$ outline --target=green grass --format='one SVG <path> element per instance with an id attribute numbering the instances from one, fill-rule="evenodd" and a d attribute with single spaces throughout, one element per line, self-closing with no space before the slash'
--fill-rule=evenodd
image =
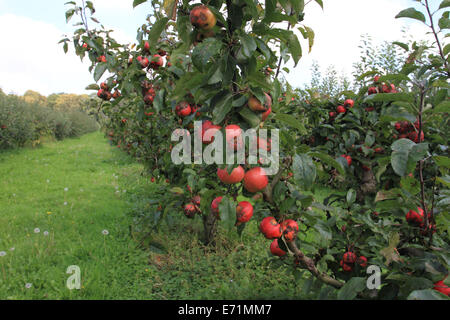
<path id="1" fill-rule="evenodd" d="M 148 178 L 141 175 L 142 167 L 107 144 L 101 133 L 92 133 L 79 138 L 47 144 L 37 149 L 24 149 L 0 154 L 0 251 L 6 252 L 6 256 L 0 257 L 0 299 L 289 299 L 310 298 L 305 285 L 306 274 L 294 277 L 292 267 L 284 264 L 277 258 L 270 257 L 268 248 L 271 243 L 259 234 L 256 220 L 250 221 L 241 238 L 235 231 L 228 235 L 220 229 L 217 248 L 205 247 L 200 240 L 201 222 L 199 216 L 193 221 L 187 219 L 180 213 L 170 213 L 171 224 L 163 224 L 159 232 L 152 234 L 151 240 L 165 245 L 166 253 L 136 248 L 143 236 L 129 231 L 134 219 L 128 214 L 132 208 L 146 205 L 144 195 L 150 195 L 159 185 L 148 183 Z M 66 271 L 71 264 L 81 267 L 82 290 L 70 290 L 65 286 L 69 275 Z M 328 190 L 319 190 L 316 198 L 320 199 L 326 196 Z M 33 285 L 28 290 L 25 286 L 28 282 Z M 108 230 L 109 235 L 103 235 L 102 230 Z M 39 234 L 33 231 L 39 227 Z"/>
<path id="2" fill-rule="evenodd" d="M 135 249 L 136 245 L 129 236 L 130 219 L 126 216 L 127 204 L 123 199 L 125 194 L 119 185 L 121 175 L 131 170 L 140 170 L 139 166 L 130 161 L 108 146 L 100 133 L 92 133 L 79 138 L 49 144 L 37 149 L 24 149 L 0 154 L 0 251 L 6 251 L 6 256 L 0 258 L 0 299 L 88 299 L 137 298 L 146 296 L 145 284 L 149 281 L 145 271 L 147 267 L 147 255 L 142 251 Z M 70 291 L 66 288 L 67 268 L 76 264 L 81 270 L 83 289 Z M 31 283 L 33 288 L 25 289 L 26 283 Z M 110 235 L 103 235 L 102 230 L 108 230 Z M 40 233 L 34 233 L 36 228 L 40 229 Z M 46 230 L 50 235 L 44 236 Z"/>

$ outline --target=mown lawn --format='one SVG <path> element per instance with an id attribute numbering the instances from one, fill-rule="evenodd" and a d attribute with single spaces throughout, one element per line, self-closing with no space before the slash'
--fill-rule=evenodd
<path id="1" fill-rule="evenodd" d="M 290 266 L 280 265 L 278 259 L 271 258 L 268 249 L 270 241 L 265 239 L 257 232 L 257 221 L 251 221 L 241 237 L 235 233 L 219 236 L 217 249 L 203 247 L 198 235 L 201 229 L 200 217 L 193 222 L 175 214 L 171 218 L 176 221 L 170 225 L 163 224 L 161 230 L 152 236 L 153 241 L 163 243 L 167 251 L 158 253 L 147 249 L 137 248 L 141 236 L 129 231 L 134 219 L 128 214 L 132 207 L 141 204 L 131 203 L 137 198 L 130 195 L 141 193 L 151 194 L 158 185 L 149 183 L 147 178 L 141 175 L 142 167 L 116 149 L 109 146 L 101 133 L 96 132 L 79 138 L 47 144 L 37 149 L 24 149 L 0 154 L 0 299 L 295 299 L 313 297 L 308 294 L 310 284 L 304 281 L 310 276 L 306 274 L 294 277 Z M 81 271 L 81 290 L 69 290 L 65 284 L 70 275 L 66 273 L 68 266 L 77 265 Z M 317 197 L 322 198 L 328 191 L 321 190 Z"/>

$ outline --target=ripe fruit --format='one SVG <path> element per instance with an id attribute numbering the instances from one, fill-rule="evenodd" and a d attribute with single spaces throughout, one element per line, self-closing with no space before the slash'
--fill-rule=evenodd
<path id="1" fill-rule="evenodd" d="M 274 217 L 265 217 L 260 224 L 259 228 L 260 230 L 267 239 L 273 239 L 280 238 L 282 234 L 281 226 L 278 223 Z"/>
<path id="2" fill-rule="evenodd" d="M 341 157 L 345 158 L 347 161 L 349 167 L 352 163 L 352 159 L 351 156 L 347 155 L 341 155 Z"/>
<path id="3" fill-rule="evenodd" d="M 217 215 L 218 217 L 219 213 L 219 205 L 223 198 L 222 196 L 221 196 L 214 199 L 211 204 L 211 212 Z"/>
<path id="4" fill-rule="evenodd" d="M 143 68 L 143 69 L 148 67 L 150 62 L 149 62 L 148 58 L 142 56 L 138 56 L 137 59 L 140 64 L 141 68 Z"/>
<path id="5" fill-rule="evenodd" d="M 375 76 L 374 78 L 374 82 L 377 83 L 379 82 L 380 78 L 380 76 Z"/>
<path id="6" fill-rule="evenodd" d="M 237 221 L 240 223 L 245 223 L 249 221 L 253 215 L 253 211 L 254 211 L 253 207 L 251 203 L 246 201 L 243 201 L 238 204 L 236 211 Z"/>
<path id="7" fill-rule="evenodd" d="M 335 112 L 329 112 L 330 119 L 331 118 L 335 118 L 337 115 L 337 113 Z"/>
<path id="8" fill-rule="evenodd" d="M 367 258 L 364 256 L 360 256 L 359 258 L 358 256 L 356 263 L 360 265 L 360 266 L 364 268 L 367 267 Z"/>
<path id="9" fill-rule="evenodd" d="M 344 253 L 343 258 L 343 262 L 347 264 L 351 264 L 355 263 L 357 258 L 355 253 L 349 251 L 349 252 Z"/>
<path id="10" fill-rule="evenodd" d="M 265 99 L 264 103 L 262 103 L 254 96 L 251 97 L 248 101 L 248 105 L 251 110 L 256 111 L 267 111 L 270 107 L 271 109 L 272 102 L 272 98 L 267 93 L 263 93 L 265 94 Z"/>
<path id="11" fill-rule="evenodd" d="M 384 93 L 390 93 L 391 89 L 390 91 L 390 86 L 389 86 L 386 84 L 382 84 L 382 87 L 381 92 Z"/>
<path id="12" fill-rule="evenodd" d="M 399 91 L 397 91 L 395 86 L 396 85 L 392 84 L 390 86 L 390 92 L 392 93 L 396 93 Z"/>
<path id="13" fill-rule="evenodd" d="M 242 129 L 237 125 L 229 125 L 225 128 L 226 140 L 228 145 L 235 151 L 242 148 L 244 143 L 242 137 Z"/>
<path id="14" fill-rule="evenodd" d="M 196 196 L 192 199 L 194 204 L 197 206 L 200 206 L 201 198 L 198 194 L 197 196 Z"/>
<path id="15" fill-rule="evenodd" d="M 145 41 L 144 46 L 144 51 L 149 52 L 150 48 L 150 45 L 148 41 Z"/>
<path id="16" fill-rule="evenodd" d="M 184 210 L 185 215 L 189 218 L 194 218 L 197 211 L 197 210 L 194 204 L 190 203 L 185 205 Z"/>
<path id="17" fill-rule="evenodd" d="M 152 57 L 150 64 L 151 68 L 156 70 L 157 69 L 160 67 L 162 67 L 164 63 L 163 59 L 160 55 L 156 54 Z"/>
<path id="18" fill-rule="evenodd" d="M 245 172 L 242 166 L 237 166 L 239 167 L 234 168 L 230 175 L 227 170 L 228 169 L 222 169 L 218 168 L 217 173 L 218 177 L 220 181 L 226 184 L 233 184 L 241 182 L 244 178 Z"/>
<path id="19" fill-rule="evenodd" d="M 267 119 L 271 113 L 272 112 L 272 108 L 270 107 L 266 110 L 268 111 L 263 112 L 262 115 L 262 121 L 266 121 Z"/>
<path id="20" fill-rule="evenodd" d="M 384 151 L 382 147 L 378 147 L 374 149 L 374 152 L 380 154 L 378 153 L 383 153 L 383 151 Z"/>
<path id="21" fill-rule="evenodd" d="M 115 99 L 118 99 L 121 95 L 121 93 L 117 90 L 113 93 L 112 97 Z"/>
<path id="22" fill-rule="evenodd" d="M 166 51 L 162 49 L 158 49 L 158 54 L 162 57 L 163 57 L 167 55 L 167 52 Z"/>
<path id="23" fill-rule="evenodd" d="M 378 93 L 378 88 L 376 87 L 369 87 L 368 92 L 369 95 L 376 94 Z"/>
<path id="24" fill-rule="evenodd" d="M 414 131 L 409 133 L 408 134 L 407 138 L 416 143 L 423 142 L 424 140 L 424 133 L 422 130 L 420 136 L 420 142 L 419 140 L 419 136 L 418 132 Z"/>
<path id="25" fill-rule="evenodd" d="M 208 121 L 204 121 L 202 125 L 202 133 L 201 131 L 202 138 L 202 142 L 205 144 L 209 144 L 213 142 L 214 140 L 214 135 L 216 132 L 221 130 L 221 127 L 213 124 L 211 121 L 207 120 Z M 207 131 L 209 133 L 206 135 Z"/>
<path id="26" fill-rule="evenodd" d="M 278 239 L 274 239 L 270 246 L 270 250 L 273 255 L 281 257 L 286 255 L 286 252 L 280 248 L 278 243 Z"/>
<path id="27" fill-rule="evenodd" d="M 338 114 L 339 113 L 345 113 L 347 111 L 345 107 L 343 106 L 338 106 L 336 110 Z"/>
<path id="28" fill-rule="evenodd" d="M 252 193 L 255 193 L 261 191 L 267 187 L 268 183 L 268 178 L 263 168 L 259 167 L 255 167 L 247 172 L 244 177 L 244 186 L 246 190 Z"/>
<path id="29" fill-rule="evenodd" d="M 153 103 L 154 99 L 154 95 L 148 94 L 147 93 L 144 97 L 144 101 L 147 105 L 151 105 Z"/>
<path id="30" fill-rule="evenodd" d="M 112 98 L 110 97 L 112 97 L 110 92 L 106 90 L 102 89 L 100 89 L 97 94 L 98 97 L 103 100 L 108 101 Z"/>
<path id="31" fill-rule="evenodd" d="M 109 89 L 107 83 L 106 82 L 102 82 L 100 85 L 100 88 L 106 91 L 107 90 Z"/>
<path id="32" fill-rule="evenodd" d="M 340 262 L 340 266 L 344 269 L 342 270 L 346 272 L 351 272 L 352 270 L 352 266 L 345 263 L 344 262 L 342 259 Z"/>
<path id="33" fill-rule="evenodd" d="M 422 208 L 418 207 L 417 210 L 419 212 L 417 212 L 413 210 L 409 210 L 409 211 L 406 215 L 406 219 L 408 223 L 413 224 L 417 224 L 417 225 L 422 223 L 424 219 L 424 212 Z"/>
<path id="34" fill-rule="evenodd" d="M 445 278 L 435 283 L 433 289 L 442 293 L 448 296 L 450 296 L 450 286 L 449 288 L 446 284 L 445 286 L 444 280 L 448 277 L 448 274 Z"/>
<path id="35" fill-rule="evenodd" d="M 270 151 L 271 149 L 271 140 L 268 141 L 264 139 L 259 137 L 257 139 L 255 136 L 254 140 L 256 140 L 258 150 L 259 149 L 261 149 L 266 151 Z"/>
<path id="36" fill-rule="evenodd" d="M 282 233 L 286 241 L 290 242 L 294 240 L 295 240 L 297 234 L 299 230 L 298 224 L 296 221 L 289 219 L 287 220 L 286 220 L 281 223 Z"/>
<path id="37" fill-rule="evenodd" d="M 215 26 L 217 21 L 215 16 L 212 12 L 207 6 L 203 5 L 198 5 L 191 10 L 190 15 L 190 21 L 193 26 L 203 30 L 210 30 Z"/>
<path id="38" fill-rule="evenodd" d="M 184 117 L 189 116 L 192 112 L 191 106 L 186 102 L 184 101 L 182 102 L 180 102 L 176 107 L 176 114 L 181 117 Z"/>
<path id="39" fill-rule="evenodd" d="M 350 99 L 346 99 L 348 100 L 345 100 L 344 105 L 344 107 L 349 108 L 353 108 L 354 106 L 354 100 Z"/>
<path id="40" fill-rule="evenodd" d="M 99 62 L 106 63 L 107 61 L 105 56 L 103 55 L 97 58 L 98 63 Z"/>

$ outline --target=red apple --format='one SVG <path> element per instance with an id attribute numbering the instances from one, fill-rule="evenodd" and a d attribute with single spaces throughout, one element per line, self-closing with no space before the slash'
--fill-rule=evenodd
<path id="1" fill-rule="evenodd" d="M 254 209 L 251 203 L 246 201 L 243 201 L 238 204 L 236 211 L 237 221 L 240 223 L 245 223 L 249 221 L 252 218 Z"/>
<path id="2" fill-rule="evenodd" d="M 282 234 L 281 226 L 278 223 L 274 217 L 267 217 L 262 220 L 262 221 L 259 226 L 260 230 L 264 235 L 267 239 L 273 239 L 280 238 Z"/>
<path id="3" fill-rule="evenodd" d="M 268 184 L 268 178 L 266 174 L 264 169 L 260 167 L 256 167 L 246 172 L 244 179 L 244 186 L 246 190 L 252 193 L 255 193 L 264 190 Z"/>
<path id="4" fill-rule="evenodd" d="M 274 239 L 270 246 L 270 250 L 273 255 L 281 257 L 286 255 L 287 252 L 286 252 L 280 248 L 278 243 L 278 239 Z"/>
<path id="5" fill-rule="evenodd" d="M 235 184 L 240 182 L 244 179 L 245 173 L 244 168 L 243 170 L 242 166 L 237 166 L 239 167 L 234 168 L 230 175 L 229 173 L 228 175 L 227 169 L 222 169 L 218 168 L 217 173 L 218 177 L 220 181 L 226 184 Z"/>

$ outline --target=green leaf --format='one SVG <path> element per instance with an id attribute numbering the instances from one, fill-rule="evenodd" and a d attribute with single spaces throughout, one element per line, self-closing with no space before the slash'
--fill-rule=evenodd
<path id="1" fill-rule="evenodd" d="M 251 128 L 255 128 L 258 127 L 261 122 L 261 117 L 256 114 L 248 108 L 243 108 L 239 113 L 243 118 L 251 127 Z"/>
<path id="2" fill-rule="evenodd" d="M 184 75 L 177 81 L 177 85 L 175 89 L 172 93 L 173 98 L 177 99 L 176 100 L 180 99 L 185 96 L 186 92 L 186 91 L 195 89 L 204 83 L 205 76 L 202 74 L 198 72 L 189 72 Z"/>
<path id="3" fill-rule="evenodd" d="M 438 113 L 450 113 L 450 101 L 448 100 L 442 102 L 433 109 L 433 112 Z"/>
<path id="4" fill-rule="evenodd" d="M 293 161 L 293 166 L 294 178 L 297 184 L 308 190 L 312 187 L 316 178 L 316 167 L 312 159 L 309 155 L 305 154 L 295 154 Z"/>
<path id="5" fill-rule="evenodd" d="M 105 63 L 98 63 L 94 71 L 94 81 L 98 82 L 103 75 L 107 69 L 107 64 Z"/>
<path id="6" fill-rule="evenodd" d="M 332 233 L 328 225 L 322 220 L 318 220 L 314 225 L 314 229 L 316 229 L 319 233 L 322 239 L 320 240 L 329 241 L 332 239 Z"/>
<path id="7" fill-rule="evenodd" d="M 450 51 L 450 43 L 444 46 L 446 47 L 443 48 L 443 52 L 444 56 L 447 56 Z"/>
<path id="8" fill-rule="evenodd" d="M 324 8 L 323 3 L 323 1 L 321 0 L 315 0 L 316 3 L 323 9 Z"/>
<path id="9" fill-rule="evenodd" d="M 207 64 L 211 58 L 219 53 L 222 47 L 222 42 L 214 38 L 208 38 L 201 43 L 197 45 L 193 51 L 192 56 L 192 61 L 195 67 L 201 71 L 205 71 L 204 70 Z"/>
<path id="10" fill-rule="evenodd" d="M 450 19 L 444 15 L 439 19 L 438 23 L 438 27 L 439 26 L 441 30 L 446 29 L 450 29 Z"/>
<path id="11" fill-rule="evenodd" d="M 65 14 L 66 18 L 66 23 L 68 23 L 71 19 L 75 12 L 75 9 L 70 9 L 68 10 L 67 10 Z"/>
<path id="12" fill-rule="evenodd" d="M 324 153 L 315 152 L 311 153 L 307 153 L 312 157 L 314 157 L 319 159 L 326 164 L 331 166 L 337 170 L 341 175 L 345 175 L 346 173 L 344 167 L 332 157 Z"/>
<path id="13" fill-rule="evenodd" d="M 350 207 L 356 200 L 356 191 L 353 189 L 349 189 L 347 193 L 346 199 L 347 201 L 347 203 Z"/>
<path id="14" fill-rule="evenodd" d="M 410 293 L 410 295 L 406 298 L 409 300 L 449 300 L 450 298 L 443 294 L 433 289 L 427 289 L 423 290 L 416 290 Z"/>
<path id="15" fill-rule="evenodd" d="M 434 156 L 433 158 L 438 166 L 440 167 L 444 167 L 448 169 L 450 169 L 450 158 L 443 156 Z"/>
<path id="16" fill-rule="evenodd" d="M 405 50 L 405 51 L 409 51 L 409 48 L 407 44 L 400 42 L 397 41 L 393 42 L 393 44 L 399 46 Z"/>
<path id="17" fill-rule="evenodd" d="M 440 5 L 439 8 L 440 9 L 448 7 L 450 7 L 450 0 L 443 0 Z"/>
<path id="18" fill-rule="evenodd" d="M 420 191 L 420 183 L 414 178 L 409 176 L 405 176 L 401 178 L 400 185 L 402 189 L 404 189 L 410 193 L 410 194 L 415 195 L 419 193 Z"/>
<path id="19" fill-rule="evenodd" d="M 397 14 L 395 18 L 408 18 L 415 19 L 421 21 L 425 23 L 425 17 L 423 13 L 411 7 L 412 8 L 410 8 L 403 10 L 398 14 Z"/>
<path id="20" fill-rule="evenodd" d="M 400 236 L 398 232 L 392 232 L 389 236 L 389 246 L 381 250 L 380 249 L 380 254 L 385 257 L 386 260 L 385 265 L 388 266 L 390 265 L 392 261 L 399 261 L 400 259 L 397 249 L 396 249 L 400 241 Z"/>
<path id="21" fill-rule="evenodd" d="M 307 134 L 307 132 L 305 126 L 295 117 L 291 115 L 287 114 L 277 113 L 275 116 L 275 120 L 277 120 L 285 123 L 294 128 L 298 129 L 301 133 L 302 134 Z"/>
<path id="22" fill-rule="evenodd" d="M 99 85 L 95 84 L 92 84 L 88 86 L 84 89 L 87 90 L 94 90 L 98 91 L 100 89 Z"/>
<path id="23" fill-rule="evenodd" d="M 134 8 L 141 4 L 146 2 L 148 0 L 134 0 L 133 3 L 133 8 Z"/>
<path id="24" fill-rule="evenodd" d="M 400 139 L 393 143 L 391 147 L 393 151 L 391 157 L 391 164 L 395 173 L 400 176 L 404 176 L 407 173 L 409 156 L 410 151 L 415 144 L 415 143 L 408 139 Z"/>
<path id="25" fill-rule="evenodd" d="M 224 197 L 220 203 L 219 205 L 220 219 L 221 222 L 227 230 L 231 230 L 234 226 L 236 222 L 236 204 L 227 197 Z"/>
<path id="26" fill-rule="evenodd" d="M 291 32 L 291 33 L 288 40 L 288 50 L 291 54 L 294 61 L 294 67 L 297 66 L 297 65 L 299 61 L 302 56 L 302 49 L 299 40 L 295 34 L 296 33 Z"/>
<path id="27" fill-rule="evenodd" d="M 223 91 L 214 97 L 211 102 L 211 106 L 213 109 L 213 123 L 218 124 L 222 122 L 227 114 L 231 111 L 232 107 L 232 93 L 231 93 L 227 91 Z"/>
<path id="28" fill-rule="evenodd" d="M 368 103 L 377 102 L 387 102 L 402 101 L 407 102 L 414 103 L 414 95 L 411 93 L 378 93 L 380 94 L 375 94 L 368 96 L 363 100 Z"/>
<path id="29" fill-rule="evenodd" d="M 338 294 L 337 296 L 338 300 L 351 300 L 355 298 L 359 292 L 362 292 L 366 287 L 366 279 L 361 277 L 354 277 L 349 280 L 349 281 L 345 283 L 343 287 L 339 289 Z"/>
<path id="30" fill-rule="evenodd" d="M 240 40 L 242 48 L 242 52 L 245 57 L 250 58 L 256 50 L 257 46 L 255 39 L 251 36 L 247 34 L 245 34 L 240 37 Z"/>
<path id="31" fill-rule="evenodd" d="M 156 21 L 149 33 L 149 38 L 148 40 L 151 47 L 151 48 L 155 48 L 155 45 L 160 37 L 162 32 L 164 31 L 169 20 L 169 18 L 165 17 Z M 143 0 L 141 3 L 144 2 Z"/>
<path id="32" fill-rule="evenodd" d="M 309 52 L 311 52 L 312 47 L 314 43 L 315 35 L 314 31 L 309 27 L 305 26 L 299 28 L 298 29 L 302 34 L 304 38 L 304 39 L 308 39 L 309 47 Z"/>

